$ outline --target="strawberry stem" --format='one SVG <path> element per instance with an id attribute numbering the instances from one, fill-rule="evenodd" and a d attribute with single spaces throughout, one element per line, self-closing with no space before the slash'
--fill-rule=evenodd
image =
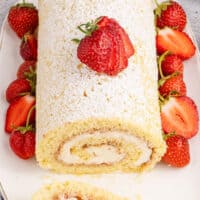
<path id="1" fill-rule="evenodd" d="M 158 8 L 159 6 L 159 4 L 157 0 L 154 0 L 155 3 Z"/>
<path id="2" fill-rule="evenodd" d="M 30 95 L 30 92 L 23 92 L 19 94 L 20 98 L 21 96 Z"/>
<path id="3" fill-rule="evenodd" d="M 78 29 L 86 35 L 89 36 L 91 36 L 92 32 L 98 29 L 98 27 L 97 23 L 100 21 L 101 17 L 100 17 L 95 20 L 90 21 L 92 22 L 87 22 L 86 24 L 82 24 L 77 27 Z"/>
<path id="4" fill-rule="evenodd" d="M 31 106 L 31 109 L 30 109 L 27 117 L 26 124 L 25 126 L 21 126 L 14 129 L 14 131 L 20 131 L 21 134 L 24 134 L 29 131 L 34 131 L 34 127 L 31 125 L 29 125 L 31 115 L 33 111 L 36 107 L 35 104 L 32 108 Z"/>
<path id="5" fill-rule="evenodd" d="M 164 133 L 163 131 L 163 135 L 162 133 L 163 138 L 165 141 L 170 138 L 174 136 L 175 136 L 175 132 L 169 133 Z"/>
<path id="6" fill-rule="evenodd" d="M 36 85 L 36 69 L 35 71 L 31 65 L 29 68 L 29 72 L 24 72 L 24 75 L 29 82 L 29 83 L 31 87 L 31 94 L 34 95 L 35 95 Z"/>
<path id="7" fill-rule="evenodd" d="M 162 103 L 165 102 L 165 98 L 161 95 L 160 94 L 159 92 L 159 99 Z"/>
<path id="8" fill-rule="evenodd" d="M 90 35 L 92 33 L 89 33 L 89 31 L 83 29 L 82 26 L 85 26 L 85 24 L 83 24 L 77 27 L 81 32 L 82 32 L 87 35 Z"/>
<path id="9" fill-rule="evenodd" d="M 181 73 L 177 72 L 174 72 L 173 74 L 166 76 L 163 75 L 162 79 L 161 77 L 160 80 L 158 82 L 158 86 L 161 87 L 167 80 L 171 78 L 179 75 Z"/>
<path id="10" fill-rule="evenodd" d="M 162 67 L 162 63 L 167 55 L 169 54 L 169 51 L 165 51 L 159 58 L 158 56 L 158 64 L 159 72 L 161 79 L 165 79 L 165 76 L 163 74 Z"/>
<path id="11" fill-rule="evenodd" d="M 172 90 L 171 92 L 170 90 L 169 96 L 180 96 L 180 93 L 178 91 L 174 90 Z"/>
<path id="12" fill-rule="evenodd" d="M 73 42 L 77 44 L 81 43 L 80 42 L 80 40 L 76 38 L 72 39 Z"/>
<path id="13" fill-rule="evenodd" d="M 19 3 L 15 6 L 20 7 L 31 8 L 35 8 L 35 7 L 33 3 L 28 3 L 24 1 L 26 0 L 23 0 L 22 3 Z"/>
<path id="14" fill-rule="evenodd" d="M 162 13 L 162 11 L 168 10 L 167 9 L 170 4 L 171 5 L 172 2 L 170 1 L 165 1 L 159 4 L 157 0 L 154 0 L 155 3 L 157 7 L 154 11 L 154 13 L 156 17 L 160 17 Z"/>
<path id="15" fill-rule="evenodd" d="M 26 122 L 26 127 L 30 126 L 29 125 L 31 115 L 33 111 L 36 107 L 35 104 L 29 111 Z"/>

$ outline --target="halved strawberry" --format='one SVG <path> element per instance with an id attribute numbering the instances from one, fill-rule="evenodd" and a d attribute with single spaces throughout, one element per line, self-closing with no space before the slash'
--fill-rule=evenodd
<path id="1" fill-rule="evenodd" d="M 179 135 L 184 137 L 188 139 L 196 135 L 198 131 L 199 125 L 199 119 L 197 107 L 192 99 L 188 97 L 170 97 L 164 104 L 161 108 L 161 115 L 162 127 L 164 131 L 164 132 L 169 133 L 175 132 L 176 135 Z"/>
<path id="2" fill-rule="evenodd" d="M 188 59 L 194 55 L 196 49 L 192 41 L 188 35 L 184 32 L 179 32 L 181 31 L 171 29 L 171 28 L 166 27 L 164 28 L 159 30 L 157 35 L 156 38 L 156 42 L 157 50 L 158 54 L 161 54 L 165 52 L 165 51 L 169 51 L 169 52 L 178 56 L 182 59 Z"/>
<path id="3" fill-rule="evenodd" d="M 159 89 L 160 94 L 164 97 L 169 96 L 167 95 L 176 96 L 185 96 L 186 94 L 186 86 L 183 80 L 183 76 L 181 75 L 176 75 L 178 76 L 173 76 L 165 81 L 164 83 Z"/>
<path id="4" fill-rule="evenodd" d="M 167 150 L 165 154 L 162 159 L 162 161 L 163 161 L 171 166 L 180 168 L 183 167 L 184 167 L 189 164 L 190 160 L 190 153 L 188 140 L 181 136 L 175 136 L 177 135 L 169 137 L 166 141 L 167 146 Z"/>
<path id="5" fill-rule="evenodd" d="M 135 51 L 131 41 L 128 35 L 124 29 L 120 26 L 116 20 L 108 18 L 109 17 L 103 16 L 97 24 L 99 28 L 106 26 L 113 26 L 117 28 L 115 29 L 119 32 L 120 36 L 122 39 L 124 46 L 125 51 L 127 58 L 131 57 L 134 53 L 134 51 Z"/>
<path id="6" fill-rule="evenodd" d="M 29 81 L 25 79 L 17 79 L 11 83 L 10 84 L 7 89 L 6 92 L 6 98 L 8 102 L 10 102 L 19 97 L 24 95 L 24 93 L 31 93 L 31 87 Z"/>
<path id="7" fill-rule="evenodd" d="M 18 127 L 21 126 L 25 125 L 27 118 L 28 114 L 30 110 L 35 104 L 35 97 L 28 95 L 27 95 L 13 101 L 10 105 L 8 109 L 6 114 L 5 131 L 8 133 L 10 133 Z"/>

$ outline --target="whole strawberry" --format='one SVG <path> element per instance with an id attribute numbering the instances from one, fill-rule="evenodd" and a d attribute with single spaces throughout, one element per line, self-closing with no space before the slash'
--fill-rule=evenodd
<path id="1" fill-rule="evenodd" d="M 33 105 L 28 111 L 28 113 L 25 119 L 25 126 L 21 126 L 19 125 L 14 129 L 13 129 L 11 133 L 9 143 L 10 141 L 10 146 L 14 153 L 18 156 L 23 159 L 28 159 L 34 156 L 35 154 L 35 127 L 31 124 L 32 119 L 31 119 L 35 111 L 35 105 Z M 15 110 L 15 112 L 19 111 L 20 110 Z M 19 114 L 20 116 L 20 113 Z"/>
<path id="2" fill-rule="evenodd" d="M 173 75 L 168 79 L 164 81 L 164 82 L 159 89 L 160 94 L 164 97 L 171 95 L 172 96 L 185 96 L 186 94 L 186 86 L 184 81 L 183 80 L 183 76 L 181 75 L 173 76 Z"/>
<path id="3" fill-rule="evenodd" d="M 185 27 L 187 19 L 186 18 L 186 14 L 184 10 L 181 5 L 174 1 L 166 1 L 159 4 L 157 4 L 157 8 L 156 8 L 155 12 L 157 19 L 157 27 L 162 28 L 163 28 L 166 26 L 170 27 L 177 30 L 182 31 Z"/>
<path id="4" fill-rule="evenodd" d="M 190 153 L 188 140 L 181 136 L 170 136 L 166 141 L 167 146 L 167 151 L 161 160 L 171 166 L 180 168 L 183 167 L 184 167 L 189 164 L 190 160 Z"/>
<path id="5" fill-rule="evenodd" d="M 17 75 L 18 79 L 25 79 L 29 81 L 29 85 L 31 86 L 31 94 L 34 95 L 35 95 L 36 85 L 36 61 L 26 61 L 20 65 L 18 71 L 17 70 Z"/>
<path id="6" fill-rule="evenodd" d="M 16 155 L 23 159 L 28 159 L 34 156 L 35 154 L 35 132 L 33 131 L 29 131 L 25 132 L 21 131 L 15 131 L 11 133 L 9 141 L 10 145 L 11 148 Z"/>
<path id="7" fill-rule="evenodd" d="M 28 78 L 28 79 L 33 76 L 35 75 L 33 74 L 37 75 L 35 74 L 36 72 L 36 61 L 24 61 L 19 67 L 18 72 L 17 70 L 17 75 L 18 79 L 24 79 Z"/>
<path id="8" fill-rule="evenodd" d="M 28 32 L 33 33 L 36 28 L 37 28 L 38 24 L 38 12 L 34 5 L 30 3 L 25 3 L 25 1 L 22 2 L 24 3 L 20 3 L 15 6 L 11 7 L 8 16 L 8 23 L 9 23 L 11 27 L 18 36 L 18 37 L 22 38 L 24 35 L 24 34 Z"/>
<path id="9" fill-rule="evenodd" d="M 20 54 L 25 61 L 36 60 L 37 60 L 37 40 L 33 34 L 27 33 L 26 33 L 23 38 L 20 46 Z"/>
<path id="10" fill-rule="evenodd" d="M 25 95 L 26 94 L 31 93 L 32 88 L 31 90 L 30 82 L 28 80 L 24 79 L 17 79 L 11 83 L 10 84 L 7 89 L 6 92 L 6 98 L 8 102 L 11 102 L 17 98 L 18 98 Z"/>
<path id="11" fill-rule="evenodd" d="M 167 76 L 168 75 L 172 75 L 170 74 L 176 73 L 183 74 L 183 62 L 178 56 L 174 55 L 167 55 L 162 62 L 162 69 L 163 75 Z"/>

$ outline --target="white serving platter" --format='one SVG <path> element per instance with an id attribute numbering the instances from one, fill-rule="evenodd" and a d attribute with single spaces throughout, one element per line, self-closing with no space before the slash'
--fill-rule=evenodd
<path id="1" fill-rule="evenodd" d="M 200 182 L 200 133 L 190 141 L 191 147 L 191 164 L 185 168 L 179 169 L 171 168 L 162 164 L 158 164 L 154 170 L 150 172 L 142 174 L 128 174 L 116 173 L 104 175 L 83 176 L 63 175 L 58 175 L 41 169 L 34 159 L 27 161 L 22 160 L 15 156 L 9 147 L 8 141 L 9 137 L 4 131 L 5 115 L 8 105 L 5 98 L 5 91 L 9 83 L 15 79 L 18 67 L 22 62 L 19 52 L 20 41 L 10 28 L 6 20 L 4 21 L 0 36 L 0 180 L 7 194 L 9 200 L 31 200 L 32 194 L 44 184 L 57 180 L 55 181 L 75 180 L 92 184 L 99 187 L 104 188 L 119 195 L 127 197 L 131 200 L 200 200 L 200 192 L 199 188 Z M 187 86 L 188 96 L 192 97 L 196 103 L 200 111 L 200 66 L 199 51 L 197 50 L 196 55 L 191 59 L 184 63 L 185 68 L 184 77 Z M 190 27 L 188 26 L 186 30 L 195 41 Z M 36 4 L 36 1 L 31 1 Z"/>

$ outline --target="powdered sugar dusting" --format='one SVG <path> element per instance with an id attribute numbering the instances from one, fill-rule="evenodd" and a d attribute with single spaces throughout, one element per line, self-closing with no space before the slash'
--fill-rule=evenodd
<path id="1" fill-rule="evenodd" d="M 157 88 L 157 70 L 156 61 L 154 21 L 152 0 L 147 0 L 145 3 L 140 0 L 123 0 L 99 0 L 101 1 L 91 0 L 78 1 L 72 0 L 41 0 L 39 5 L 40 11 L 39 42 L 38 82 L 37 89 L 37 126 L 38 138 L 48 131 L 65 123 L 90 118 L 111 118 L 116 117 L 131 120 L 138 125 L 143 126 L 154 134 L 160 133 L 160 123 Z M 77 45 L 70 41 L 74 38 L 82 38 L 83 35 L 76 27 L 81 24 L 92 20 L 103 15 L 116 19 L 127 32 L 136 50 L 136 54 L 130 58 L 128 68 L 115 77 L 110 77 L 106 75 L 99 75 L 84 65 L 80 66 L 80 62 L 77 58 Z"/>

